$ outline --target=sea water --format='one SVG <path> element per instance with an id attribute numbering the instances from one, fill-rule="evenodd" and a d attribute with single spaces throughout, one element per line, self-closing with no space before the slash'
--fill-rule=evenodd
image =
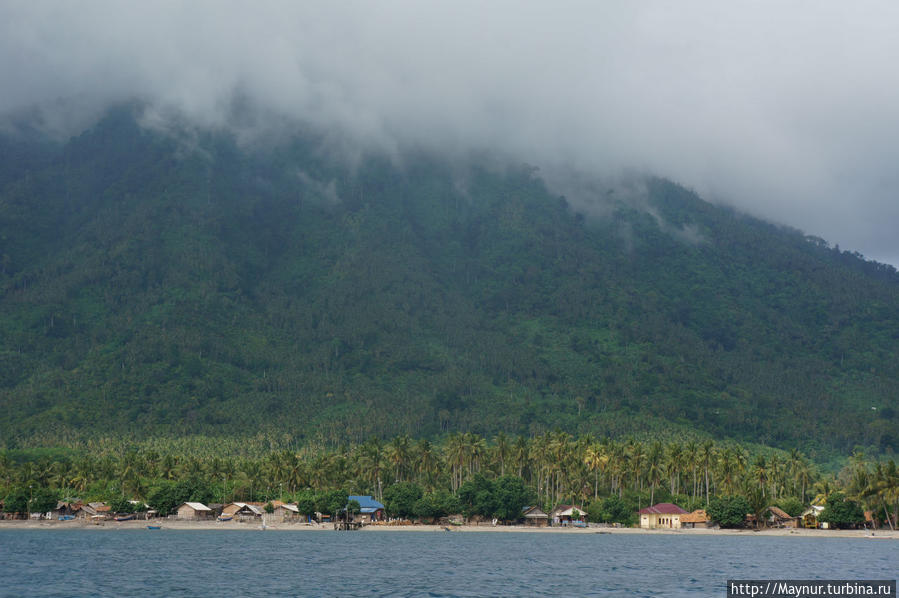
<path id="1" fill-rule="evenodd" d="M 178 530 L 0 530 L 0 596 L 160 596 L 686 596 L 725 596 L 726 579 L 895 579 L 899 565 L 899 539 L 720 536 L 540 533 L 388 532 L 177 531 Z"/>

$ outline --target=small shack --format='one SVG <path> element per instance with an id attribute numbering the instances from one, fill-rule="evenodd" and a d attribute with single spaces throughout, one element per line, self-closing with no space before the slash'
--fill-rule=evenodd
<path id="1" fill-rule="evenodd" d="M 262 503 L 254 503 L 234 502 L 223 507 L 221 514 L 221 518 L 236 518 L 241 521 L 254 520 L 261 517 L 265 513 L 264 508 Z"/>
<path id="2" fill-rule="evenodd" d="M 55 509 L 51 511 L 51 518 L 59 520 L 74 519 L 76 515 L 82 508 L 82 501 L 59 501 Z"/>
<path id="3" fill-rule="evenodd" d="M 289 522 L 298 521 L 300 517 L 299 509 L 296 504 L 284 503 L 280 501 L 271 501 L 274 508 L 271 516 L 273 520 L 284 522 Z"/>
<path id="4" fill-rule="evenodd" d="M 767 522 L 769 526 L 784 528 L 798 528 L 800 519 L 799 517 L 793 517 L 781 509 L 775 506 L 768 507 L 768 513 Z"/>
<path id="5" fill-rule="evenodd" d="M 713 526 L 712 522 L 704 509 L 697 509 L 692 512 L 680 516 L 680 523 L 682 528 L 687 528 L 691 529 L 700 528 L 709 528 Z"/>
<path id="6" fill-rule="evenodd" d="M 207 520 L 212 519 L 214 515 L 214 511 L 210 508 L 202 503 L 196 502 L 184 502 L 177 508 L 176 515 L 177 519 L 184 520 Z"/>
<path id="7" fill-rule="evenodd" d="M 97 521 L 102 521 L 111 518 L 111 510 L 109 506 L 102 502 L 92 502 L 87 504 L 82 505 L 80 509 L 73 513 L 76 519 L 82 519 L 96 522 Z"/>
<path id="8" fill-rule="evenodd" d="M 526 526 L 539 527 L 544 527 L 548 525 L 549 517 L 550 516 L 537 506 L 525 506 L 522 511 L 522 518 Z"/>

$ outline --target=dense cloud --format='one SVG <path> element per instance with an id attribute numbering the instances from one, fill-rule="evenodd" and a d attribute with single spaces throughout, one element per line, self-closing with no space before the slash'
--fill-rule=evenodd
<path id="1" fill-rule="evenodd" d="M 391 148 L 418 144 L 454 153 L 477 149 L 498 150 L 552 172 L 562 165 L 606 176 L 634 170 L 670 177 L 707 197 L 798 228 L 882 260 L 899 263 L 899 201 L 899 143 L 899 92 L 894 63 L 899 51 L 899 5 L 893 2 L 611 2 L 392 2 L 324 3 L 268 2 L 261 5 L 222 1 L 88 2 L 5 2 L 0 5 L 0 112 L 39 102 L 52 107 L 58 98 L 74 98 L 87 115 L 107 102 L 137 96 L 153 101 L 162 111 L 173 108 L 206 125 L 226 125 L 239 97 L 271 114 L 314 123 L 348 134 L 355 143 Z"/>

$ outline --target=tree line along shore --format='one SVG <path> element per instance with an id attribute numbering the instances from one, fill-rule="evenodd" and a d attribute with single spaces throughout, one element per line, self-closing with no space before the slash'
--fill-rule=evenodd
<path id="1" fill-rule="evenodd" d="M 269 450 L 253 455 L 224 454 L 213 447 L 166 447 L 160 443 L 133 446 L 112 442 L 99 442 L 68 450 L 0 451 L 0 496 L 5 519 L 52 511 L 59 501 L 103 501 L 115 512 L 126 513 L 145 507 L 167 516 L 181 503 L 286 502 L 299 505 L 300 512 L 337 515 L 350 495 L 369 495 L 384 503 L 388 516 L 428 522 L 453 514 L 510 522 L 517 520 L 524 506 L 535 505 L 549 512 L 560 504 L 582 504 L 587 521 L 638 525 L 638 510 L 660 502 L 676 503 L 688 511 L 703 509 L 722 526 L 742 526 L 748 513 L 763 526 L 765 513 L 772 505 L 795 518 L 812 505 L 822 506 L 833 527 L 871 526 L 894 529 L 899 511 L 899 472 L 894 461 L 867 457 L 857 450 L 838 473 L 824 474 L 798 450 L 788 452 L 752 450 L 742 445 L 702 441 L 620 440 L 555 432 L 529 437 L 499 434 L 490 439 L 471 433 L 455 433 L 438 442 L 401 435 L 386 441 L 376 439 L 335 448 L 312 445 L 291 449 Z"/>

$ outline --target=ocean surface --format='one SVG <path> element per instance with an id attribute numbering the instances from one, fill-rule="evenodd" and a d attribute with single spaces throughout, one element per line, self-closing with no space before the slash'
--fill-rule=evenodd
<path id="1" fill-rule="evenodd" d="M 163 530 L 0 530 L 0 596 L 82 597 L 107 596 L 173 597 L 178 596 L 600 596 L 726 596 L 726 579 L 895 579 L 899 568 L 899 540 L 821 538 L 538 533 L 370 532 L 183 531 Z"/>

